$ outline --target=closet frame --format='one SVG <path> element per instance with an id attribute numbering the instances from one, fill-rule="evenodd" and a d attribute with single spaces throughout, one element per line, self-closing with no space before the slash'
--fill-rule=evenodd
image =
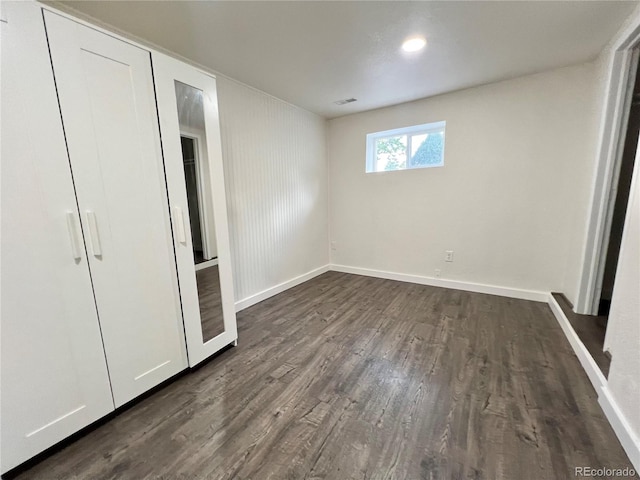
<path id="1" fill-rule="evenodd" d="M 207 129 L 208 156 L 213 179 L 211 185 L 218 251 L 225 254 L 218 255 L 224 324 L 225 331 L 207 342 L 203 343 L 199 313 L 190 315 L 184 313 L 191 308 L 198 307 L 197 288 L 195 281 L 195 269 L 192 250 L 177 245 L 176 228 L 170 205 L 183 199 L 179 194 L 184 193 L 184 212 L 188 211 L 186 207 L 186 191 L 183 180 L 183 172 L 170 182 L 171 170 L 176 164 L 174 154 L 171 161 L 167 162 L 170 150 L 164 137 L 167 126 L 163 128 L 167 115 L 161 113 L 170 106 L 157 91 L 163 88 L 158 86 L 159 79 L 154 78 L 150 86 L 156 104 L 158 139 L 162 135 L 161 148 L 161 159 L 164 167 L 168 201 L 162 208 L 166 210 L 168 222 L 171 226 L 166 235 L 172 235 L 168 242 L 174 249 L 174 258 L 176 265 L 173 281 L 179 289 L 181 302 L 178 308 L 184 328 L 180 333 L 189 362 L 189 366 L 193 366 L 227 345 L 237 344 L 237 334 L 231 258 L 222 154 L 218 113 L 216 81 L 214 76 L 193 66 L 158 52 L 153 48 L 107 29 L 52 6 L 33 1 L 28 5 L 37 15 L 31 14 L 32 18 L 39 17 L 43 31 L 46 27 L 45 17 L 50 13 L 107 36 L 148 52 L 153 76 L 159 75 L 158 65 L 164 65 L 169 73 L 177 80 L 207 92 L 208 100 L 205 110 Z M 101 382 L 99 399 L 89 399 L 94 403 L 92 408 L 81 406 L 67 415 L 64 410 L 59 420 L 67 418 L 74 419 L 65 429 L 42 437 L 42 441 L 29 446 L 21 447 L 9 457 L 3 456 L 1 468 L 3 474 L 29 461 L 42 452 L 52 448 L 101 418 L 105 418 L 117 407 L 128 402 L 124 400 L 114 401 L 105 361 L 105 351 L 94 304 L 85 304 L 83 308 L 91 314 L 77 316 L 81 322 L 96 322 L 91 328 L 95 347 L 92 351 L 92 361 L 100 366 L 91 374 L 83 374 L 77 378 L 81 381 L 91 378 L 87 385 L 93 388 L 95 384 Z M 76 199 L 61 212 L 62 227 L 55 223 L 57 229 L 64 234 L 65 241 L 71 236 L 71 244 L 65 245 L 64 256 L 75 258 L 75 266 L 80 268 L 88 281 L 88 285 L 92 285 L 87 268 L 89 250 L 96 256 L 95 245 L 91 245 L 89 227 L 82 221 Z M 190 254 L 191 279 L 187 281 L 188 275 L 181 275 L 179 271 L 181 267 L 177 260 L 178 246 Z M 59 138 L 57 155 L 65 157 L 68 168 L 68 154 Z M 39 55 L 49 54 L 46 39 Z M 43 394 L 42 389 L 34 384 L 34 397 Z M 84 370 L 94 365 L 86 361 L 81 364 Z M 3 12 L 2 19 L 3 23 L 11 23 L 11 16 L 7 19 Z M 171 108 L 175 111 L 175 92 L 173 92 Z M 190 292 L 190 302 L 185 301 L 184 292 Z M 179 144 L 180 132 L 178 127 L 174 132 Z M 59 105 L 55 104 L 56 115 L 60 121 Z M 14 433 L 21 435 L 24 429 L 21 425 Z M 88 301 L 91 288 L 83 292 Z M 185 365 L 178 370 L 183 371 L 188 368 L 185 357 Z M 134 398 L 144 392 L 134 392 L 131 397 Z M 38 432 L 48 428 L 48 424 L 34 432 Z M 9 425 L 9 421 L 3 420 L 3 427 Z M 73 192 L 77 197 L 77 188 L 72 186 Z M 65 175 L 72 176 L 70 169 Z M 56 376 L 50 376 L 51 381 L 55 380 Z M 65 121 L 62 117 L 61 129 Z M 47 75 L 53 75 L 50 70 Z M 180 186 L 178 179 L 183 182 Z M 77 289 L 74 294 L 79 295 Z M 28 8 L 23 4 L 22 8 Z"/>

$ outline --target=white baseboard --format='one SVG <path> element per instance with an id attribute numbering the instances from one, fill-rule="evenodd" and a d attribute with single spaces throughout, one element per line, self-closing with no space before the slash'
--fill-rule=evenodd
<path id="1" fill-rule="evenodd" d="M 574 351 L 583 368 L 587 374 L 597 393 L 599 393 L 601 388 L 607 384 L 606 379 L 593 358 L 578 336 L 558 303 L 552 294 L 548 294 L 548 303 L 550 308 L 557 320 Z"/>
<path id="2" fill-rule="evenodd" d="M 235 302 L 236 313 L 240 311 L 273 296 L 278 294 L 290 288 L 294 287 L 330 270 L 329 265 L 325 265 L 294 278 L 264 290 L 239 301 Z"/>
<path id="3" fill-rule="evenodd" d="M 636 472 L 640 472 L 640 439 L 637 437 L 612 396 L 608 386 L 605 385 L 598 390 L 599 396 L 598 400 L 608 420 L 631 462 Z"/>
<path id="4" fill-rule="evenodd" d="M 549 305 L 564 333 L 596 391 L 599 403 L 604 413 L 632 464 L 636 472 L 640 471 L 640 441 L 616 403 L 608 387 L 608 383 L 595 361 L 578 336 L 553 295 L 549 294 Z"/>
<path id="5" fill-rule="evenodd" d="M 331 264 L 330 270 L 399 281 L 439 287 L 500 296 L 542 302 L 548 302 L 548 293 L 540 291 L 529 290 L 507 287 L 443 279 L 439 278 L 406 274 L 377 270 L 341 265 Z"/>

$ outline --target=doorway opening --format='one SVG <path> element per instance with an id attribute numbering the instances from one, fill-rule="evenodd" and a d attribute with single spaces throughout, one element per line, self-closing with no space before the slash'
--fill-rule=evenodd
<path id="1" fill-rule="evenodd" d="M 620 161 L 618 178 L 613 182 L 610 196 L 613 206 L 608 234 L 608 243 L 601 259 L 602 266 L 602 280 L 597 312 L 599 316 L 607 317 L 609 312 L 617 268 L 630 193 L 632 179 L 640 132 L 640 63 L 636 69 L 633 89 L 630 101 L 626 131 L 621 136 L 620 140 L 623 147 Z"/>
<path id="2" fill-rule="evenodd" d="M 211 244 L 207 230 L 206 207 L 204 203 L 206 194 L 203 183 L 205 177 L 201 163 L 203 157 L 198 136 L 182 133 L 181 138 L 181 144 L 189 213 L 194 259 L 197 269 L 217 265 L 217 260 L 215 248 L 211 249 Z"/>
<path id="3" fill-rule="evenodd" d="M 625 70 L 626 85 L 622 85 L 624 93 L 620 107 L 620 122 L 614 140 L 617 145 L 612 158 L 612 173 L 610 186 L 607 192 L 607 204 L 602 235 L 602 243 L 596 266 L 593 293 L 590 303 L 590 308 L 581 309 L 588 314 L 578 314 L 563 294 L 553 294 L 576 333 L 593 358 L 605 377 L 607 378 L 611 357 L 605 350 L 605 341 L 608 318 L 614 286 L 631 187 L 640 131 L 640 78 L 639 49 L 628 50 L 630 61 Z"/>

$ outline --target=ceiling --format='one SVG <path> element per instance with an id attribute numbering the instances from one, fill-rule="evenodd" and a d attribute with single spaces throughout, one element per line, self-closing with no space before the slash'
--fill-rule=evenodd
<path id="1" fill-rule="evenodd" d="M 599 1 L 521 1 L 509 2 L 461 1 L 415 2 L 393 1 L 305 1 L 293 2 L 259 1 L 168 1 L 164 2 L 132 1 L 63 1 L 64 5 L 176 53 L 204 66 L 328 118 L 390 105 L 594 59 L 635 7 L 637 2 Z M 407 54 L 399 49 L 404 38 L 415 34 L 425 35 L 428 47 L 419 53 Z M 357 101 L 340 107 L 332 102 L 352 97 Z"/>

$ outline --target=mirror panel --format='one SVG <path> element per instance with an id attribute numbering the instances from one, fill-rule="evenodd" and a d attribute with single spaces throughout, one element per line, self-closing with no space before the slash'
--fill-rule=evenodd
<path id="1" fill-rule="evenodd" d="M 195 267 L 203 342 L 207 342 L 224 332 L 224 321 L 221 294 L 213 201 L 211 171 L 206 141 L 203 91 L 176 80 L 174 80 L 180 133 L 180 140 L 189 218 Z"/>

